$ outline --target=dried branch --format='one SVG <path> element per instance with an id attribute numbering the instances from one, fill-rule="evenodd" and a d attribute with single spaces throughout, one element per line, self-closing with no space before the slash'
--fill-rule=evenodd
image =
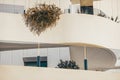
<path id="1" fill-rule="evenodd" d="M 33 8 L 29 8 L 24 14 L 25 24 L 26 22 L 27 27 L 29 27 L 30 31 L 38 35 L 39 36 L 41 32 L 45 31 L 47 28 L 51 28 L 51 27 L 55 26 L 55 25 L 58 19 L 59 21 L 60 17 L 59 17 L 62 13 L 60 8 L 56 7 L 53 3 L 53 5 L 44 4 L 40 4 L 38 5 L 37 6 Z"/>

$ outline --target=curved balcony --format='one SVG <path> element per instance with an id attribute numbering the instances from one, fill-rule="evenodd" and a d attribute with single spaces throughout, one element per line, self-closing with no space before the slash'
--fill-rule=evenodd
<path id="1" fill-rule="evenodd" d="M 76 60 L 81 63 L 77 65 L 79 65 L 83 64 L 83 54 L 78 55 L 81 50 L 82 54 L 85 46 L 90 54 L 87 54 L 87 58 L 89 61 L 89 69 L 96 70 L 101 70 L 99 71 L 110 69 L 119 69 L 120 67 L 115 67 L 115 62 L 116 64 L 117 59 L 114 53 L 117 53 L 116 50 L 112 50 L 112 48 L 116 49 L 120 49 L 120 45 L 119 40 L 120 40 L 119 35 L 120 34 L 119 29 L 120 29 L 119 25 L 114 22 L 110 21 L 112 20 L 116 22 L 116 19 L 110 18 L 111 20 L 109 20 L 104 18 L 93 15 L 79 14 L 65 14 L 61 15 L 61 19 L 60 20 L 56 26 L 52 28 L 47 30 L 40 35 L 40 37 L 38 37 L 31 33 L 24 23 L 24 21 L 21 15 L 19 14 L 14 14 L 0 13 L 0 51 L 4 50 L 8 50 L 23 49 L 37 48 L 37 44 L 38 42 L 42 44 L 41 47 L 65 47 L 65 46 L 69 47 L 71 53 L 70 57 L 74 60 Z M 41 78 L 39 79 L 56 79 L 60 80 L 63 79 L 68 79 L 73 80 L 74 78 L 81 79 L 89 79 L 96 80 L 96 78 L 98 78 L 104 80 L 108 79 L 119 80 L 119 74 L 112 74 L 99 72 L 87 71 L 88 72 L 76 70 L 78 71 L 68 70 L 58 70 L 50 68 L 46 69 L 40 68 L 21 67 L 11 66 L 0 66 L 0 72 L 1 76 L 0 79 L 8 80 L 9 79 L 16 80 L 27 79 L 31 80 Z M 1 57 L 1 53 L 4 54 L 4 52 L 0 52 L 0 59 Z M 42 75 L 42 77 L 39 77 L 39 75 Z M 15 45 L 20 45 L 16 47 Z M 80 67 L 81 69 L 84 67 Z M 101 14 L 101 11 L 97 11 L 100 12 Z M 58 4 L 60 7 L 59 3 Z M 29 7 L 31 6 L 26 6 Z M 7 49 L 6 47 L 7 44 Z M 58 74 L 55 73 L 57 72 Z M 30 76 L 32 77 L 27 77 Z"/>
<path id="2" fill-rule="evenodd" d="M 117 23 L 111 21 L 104 18 L 93 15 L 79 14 L 65 14 L 61 15 L 61 19 L 58 22 L 56 26 L 52 28 L 47 30 L 40 35 L 40 37 L 38 37 L 31 33 L 24 23 L 23 17 L 19 14 L 14 14 L 0 13 L 0 19 L 1 23 L 0 30 L 0 41 L 9 41 L 29 43 L 30 42 L 36 43 L 39 41 L 40 43 L 49 44 L 58 44 L 54 46 L 83 46 L 103 48 L 103 52 L 105 49 L 109 54 L 110 52 L 110 59 L 108 59 L 108 62 L 112 61 L 110 62 L 112 63 L 108 66 L 114 67 L 116 60 L 116 58 L 113 52 L 110 50 L 111 48 L 118 49 L 120 48 L 119 39 L 120 41 L 119 34 L 120 34 L 119 30 L 120 28 Z M 91 61 L 95 61 L 94 59 Z M 34 48 L 37 47 L 36 45 Z M 6 25 L 5 23 L 6 21 Z M 72 48 L 71 49 L 72 51 Z M 73 52 L 74 54 L 74 51 Z M 103 59 L 103 56 L 102 57 Z"/>
<path id="3" fill-rule="evenodd" d="M 119 78 L 120 74 L 118 73 L 112 73 L 106 72 L 108 73 L 99 72 L 91 71 L 75 70 L 60 69 L 48 68 L 40 68 L 30 67 L 14 66 L 0 66 L 0 79 L 3 80 L 22 80 L 20 79 L 25 80 L 23 79 L 30 80 L 45 80 L 47 79 L 54 80 L 58 79 L 56 80 L 72 80 L 74 79 L 79 80 L 83 79 L 81 80 L 90 80 L 88 79 L 95 80 L 108 80 L 106 79 L 113 80 L 120 80 L 120 76 Z"/>
<path id="4" fill-rule="evenodd" d="M 120 48 L 119 39 L 120 41 L 119 34 L 120 34 L 119 29 L 120 27 L 116 23 L 109 20 L 107 20 L 101 17 L 94 16 L 94 15 L 76 14 L 63 14 L 61 17 L 61 18 L 57 25 L 51 29 L 49 29 L 44 32 L 40 35 L 39 40 L 42 43 L 48 43 L 67 44 L 75 44 L 79 45 L 79 43 L 84 43 L 96 45 L 101 46 L 108 48 L 112 48 L 116 49 Z M 0 40 L 20 41 L 34 42 L 38 42 L 38 37 L 31 33 L 24 23 L 24 21 L 21 15 L 17 14 L 12 14 L 0 13 L 0 18 L 1 16 L 0 22 L 1 20 L 0 33 Z M 23 37 L 18 37 L 21 36 Z M 5 23 L 6 21 L 6 25 Z"/>

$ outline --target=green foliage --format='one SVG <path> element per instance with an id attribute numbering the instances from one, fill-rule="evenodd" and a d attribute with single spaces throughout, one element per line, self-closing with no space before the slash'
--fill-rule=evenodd
<path id="1" fill-rule="evenodd" d="M 71 61 L 64 61 L 60 60 L 60 63 L 57 65 L 59 69 L 60 68 L 71 69 L 79 69 L 79 66 L 75 64 L 77 63 L 74 61 L 69 60 Z"/>

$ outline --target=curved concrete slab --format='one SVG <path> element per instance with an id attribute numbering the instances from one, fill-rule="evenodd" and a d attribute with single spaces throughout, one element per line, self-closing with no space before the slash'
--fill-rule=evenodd
<path id="1" fill-rule="evenodd" d="M 112 48 L 119 49 L 120 47 L 120 42 L 119 44 L 120 39 L 119 34 L 120 34 L 119 29 L 120 31 L 120 28 L 117 23 L 113 22 L 110 20 L 100 17 L 92 15 L 78 14 L 65 14 L 61 15 L 61 18 L 56 25 L 56 26 L 50 29 L 48 29 L 39 36 L 41 37 L 38 37 L 31 33 L 27 27 L 26 26 L 23 19 L 22 15 L 18 14 L 14 14 L 0 13 L 0 34 L 0 40 L 5 41 L 13 41 L 18 42 L 16 41 L 31 42 L 36 42 L 54 44 L 58 44 L 72 46 L 83 46 L 105 48 L 109 48 L 107 51 L 111 51 L 109 49 Z M 112 63 L 109 65 L 107 67 L 111 65 L 114 66 L 116 59 L 115 55 L 110 58 Z M 109 52 L 112 54 L 113 54 L 113 52 Z M 103 54 L 106 55 L 108 54 Z M 92 65 L 93 67 L 93 64 Z"/>
<path id="2" fill-rule="evenodd" d="M 104 18 L 99 17 L 91 15 L 79 14 L 65 14 L 61 15 L 61 19 L 59 20 L 57 26 L 47 30 L 41 34 L 39 38 L 30 32 L 28 28 L 25 26 L 24 21 L 21 15 L 17 14 L 12 14 L 0 13 L 0 33 L 0 40 L 16 41 L 33 42 L 38 42 L 38 41 L 42 43 L 49 43 L 64 44 L 68 44 L 72 43 L 75 45 L 74 43 L 78 43 L 77 45 L 80 43 L 86 43 L 94 45 L 102 46 L 108 48 L 112 48 L 119 49 L 120 47 L 120 42 L 119 44 L 120 39 L 119 37 L 120 31 L 119 33 L 120 27 L 116 23 Z"/>
<path id="3" fill-rule="evenodd" d="M 77 70 L 63 69 L 47 68 L 39 68 L 31 67 L 13 66 L 0 66 L 0 80 L 49 80 L 47 79 L 52 80 L 75 80 L 73 79 L 80 80 L 120 80 L 120 76 L 119 78 L 120 74 L 119 73 L 115 73 L 103 72 L 89 71 Z"/>

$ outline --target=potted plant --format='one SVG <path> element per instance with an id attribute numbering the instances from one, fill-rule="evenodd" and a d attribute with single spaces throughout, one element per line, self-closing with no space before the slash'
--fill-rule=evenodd
<path id="1" fill-rule="evenodd" d="M 67 61 L 66 59 L 66 61 L 60 60 L 60 63 L 56 66 L 59 68 L 72 69 L 79 69 L 79 67 L 76 63 L 76 62 L 71 60 Z"/>

